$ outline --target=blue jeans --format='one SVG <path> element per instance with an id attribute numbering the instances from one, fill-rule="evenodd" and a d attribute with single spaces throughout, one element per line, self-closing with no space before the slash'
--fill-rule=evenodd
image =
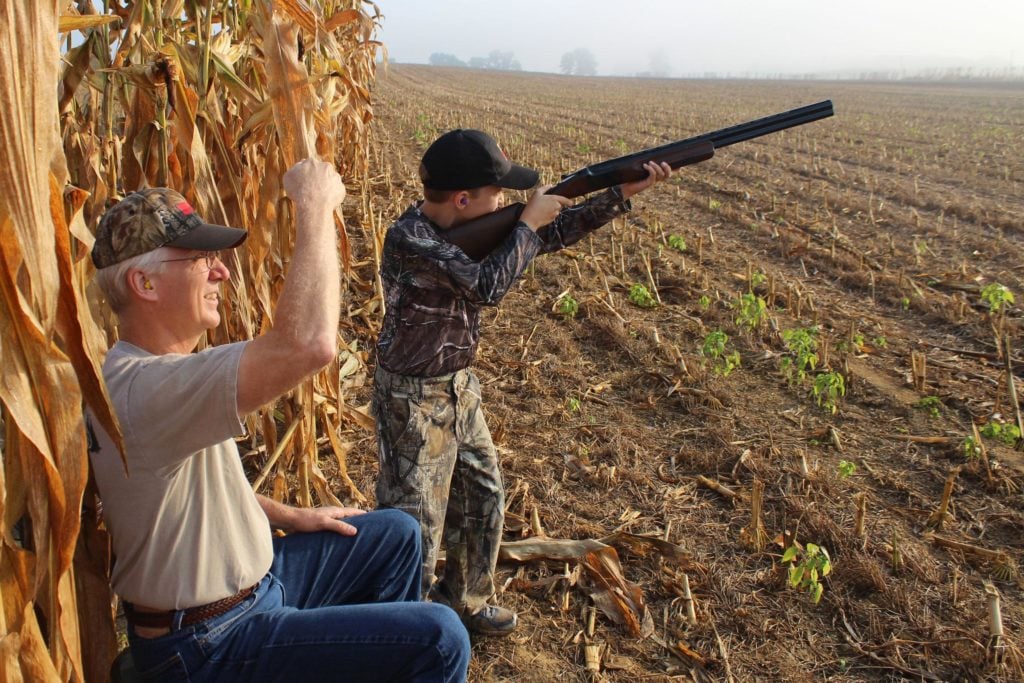
<path id="1" fill-rule="evenodd" d="M 181 681 L 384 681 L 451 682 L 465 680 L 470 651 L 469 637 L 457 614 L 441 604 L 419 602 L 421 549 L 418 523 L 411 517 L 395 510 L 379 510 L 345 520 L 358 528 L 358 535 L 349 537 L 330 532 L 296 534 L 274 539 L 274 560 L 270 571 L 251 596 L 221 616 L 181 628 L 181 611 L 176 616 L 170 634 L 150 639 L 136 637 L 129 627 L 129 640 L 136 668 L 147 678 Z"/>

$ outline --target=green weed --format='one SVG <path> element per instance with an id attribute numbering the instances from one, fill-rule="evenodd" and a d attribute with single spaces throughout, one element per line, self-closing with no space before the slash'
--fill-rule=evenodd
<path id="1" fill-rule="evenodd" d="M 644 308 L 651 308 L 657 306 L 657 302 L 646 287 L 642 284 L 638 283 L 632 285 L 629 290 L 628 297 L 630 301 L 635 305 Z"/>
<path id="2" fill-rule="evenodd" d="M 679 235 L 672 234 L 668 236 L 668 246 L 673 249 L 679 252 L 685 252 L 687 248 L 686 239 Z"/>
<path id="3" fill-rule="evenodd" d="M 941 410 L 942 404 L 940 399 L 936 396 L 928 396 L 920 399 L 915 405 L 915 407 L 926 412 L 931 418 L 937 418 L 941 416 Z"/>
<path id="4" fill-rule="evenodd" d="M 720 330 L 715 330 L 706 335 L 700 352 L 702 356 L 709 360 L 713 371 L 716 375 L 727 376 L 740 365 L 740 354 L 736 351 L 728 352 L 727 347 L 729 339 L 728 335 Z"/>
<path id="5" fill-rule="evenodd" d="M 434 139 L 436 132 L 427 115 L 421 112 L 417 117 L 417 127 L 414 133 L 414 138 L 419 145 L 424 146 Z"/>
<path id="6" fill-rule="evenodd" d="M 1012 424 L 1004 424 L 992 421 L 985 424 L 980 431 L 983 437 L 999 441 L 1007 445 L 1014 445 L 1021 437 L 1021 433 L 1018 427 Z"/>
<path id="7" fill-rule="evenodd" d="M 795 545 L 789 547 L 784 553 L 782 559 L 783 563 L 790 563 L 788 574 L 788 582 L 791 587 L 807 591 L 815 604 L 819 603 L 823 593 L 824 587 L 819 580 L 831 573 L 832 567 L 829 555 L 826 549 L 809 542 L 802 551 Z"/>
<path id="8" fill-rule="evenodd" d="M 838 410 L 838 400 L 845 395 L 845 380 L 839 372 L 830 371 L 818 374 L 814 380 L 812 391 L 818 405 L 834 415 Z"/>
<path id="9" fill-rule="evenodd" d="M 988 307 L 991 313 L 995 314 L 1000 312 L 1009 304 L 1013 304 L 1015 300 L 1013 293 L 1006 287 L 999 283 L 993 283 L 984 287 L 981 292 L 981 297 L 983 301 Z"/>
<path id="10" fill-rule="evenodd" d="M 749 292 L 738 297 L 733 301 L 731 305 L 736 312 L 735 322 L 738 326 L 747 328 L 751 331 L 755 331 L 761 327 L 767 318 L 767 307 L 764 299 Z"/>
<path id="11" fill-rule="evenodd" d="M 808 371 L 814 371 L 819 360 L 817 353 L 818 330 L 815 326 L 807 328 L 798 328 L 782 331 L 782 338 L 791 356 L 784 356 L 780 361 L 780 369 L 790 385 L 798 384 L 804 380 Z"/>
<path id="12" fill-rule="evenodd" d="M 579 302 L 567 294 L 559 300 L 557 308 L 559 314 L 566 318 L 573 318 L 579 313 Z"/>

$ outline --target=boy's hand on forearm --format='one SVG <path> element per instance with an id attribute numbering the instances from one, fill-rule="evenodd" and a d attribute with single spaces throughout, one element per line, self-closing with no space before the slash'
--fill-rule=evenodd
<path id="1" fill-rule="evenodd" d="M 563 209 L 573 205 L 572 200 L 558 195 L 544 194 L 552 185 L 545 185 L 538 188 L 529 200 L 519 219 L 528 225 L 531 229 L 535 231 L 552 222 Z"/>
<path id="2" fill-rule="evenodd" d="M 331 163 L 307 158 L 291 167 L 284 175 L 283 184 L 285 191 L 295 204 L 297 210 L 315 211 L 319 208 L 332 211 L 345 200 L 346 190 L 341 178 Z"/>
<path id="3" fill-rule="evenodd" d="M 629 183 L 624 183 L 620 185 L 620 190 L 623 196 L 623 199 L 627 199 L 659 182 L 668 178 L 671 174 L 672 170 L 668 164 L 662 161 L 660 164 L 650 161 L 644 164 L 644 168 L 648 171 L 648 177 L 642 180 Z"/>

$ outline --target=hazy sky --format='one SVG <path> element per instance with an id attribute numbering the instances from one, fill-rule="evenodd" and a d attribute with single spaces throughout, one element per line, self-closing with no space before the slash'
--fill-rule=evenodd
<path id="1" fill-rule="evenodd" d="M 587 48 L 596 56 L 599 75 L 630 74 L 650 70 L 656 59 L 667 65 L 672 75 L 698 75 L 705 72 L 766 74 L 881 70 L 914 71 L 931 68 L 968 67 L 981 68 L 1024 67 L 1024 0 L 640 0 L 376 0 L 384 16 L 381 37 L 393 62 L 427 63 L 431 53 L 450 53 L 466 62 L 473 57 L 485 57 L 493 50 L 512 51 L 524 70 L 558 72 L 562 54 L 578 48 Z"/>

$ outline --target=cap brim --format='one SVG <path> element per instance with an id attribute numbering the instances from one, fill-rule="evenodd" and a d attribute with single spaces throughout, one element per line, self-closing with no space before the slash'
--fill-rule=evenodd
<path id="1" fill-rule="evenodd" d="M 238 247 L 248 236 L 247 231 L 236 228 L 203 223 L 181 237 L 166 244 L 166 246 L 203 251 L 216 251 Z"/>
<path id="2" fill-rule="evenodd" d="M 525 190 L 532 188 L 539 182 L 539 175 L 537 171 L 518 165 L 512 164 L 510 170 L 493 184 L 499 187 L 508 189 Z"/>

